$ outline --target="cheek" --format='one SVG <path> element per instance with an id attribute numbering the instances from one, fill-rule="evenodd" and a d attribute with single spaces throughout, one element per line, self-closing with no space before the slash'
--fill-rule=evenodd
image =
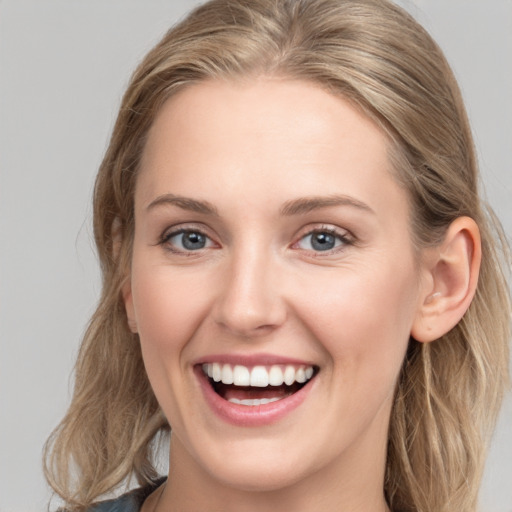
<path id="1" fill-rule="evenodd" d="M 186 386 L 187 369 L 184 362 L 188 360 L 186 356 L 190 341 L 203 322 L 207 309 L 208 298 L 205 292 L 202 279 L 192 279 L 177 270 L 165 265 L 148 265 L 138 261 L 134 254 L 132 266 L 132 297 L 144 364 L 150 382 L 157 399 L 174 430 L 183 422 L 182 409 L 179 405 L 182 401 L 193 400 L 192 389 Z"/>
<path id="2" fill-rule="evenodd" d="M 156 392 L 169 378 L 178 377 L 185 368 L 181 368 L 183 350 L 187 350 L 187 342 L 192 338 L 204 319 L 207 311 L 209 299 L 202 284 L 203 280 L 198 275 L 196 279 L 190 279 L 178 270 L 162 265 L 145 265 L 134 257 L 132 269 L 132 297 L 138 331 L 144 360 L 149 377 Z"/>
<path id="3" fill-rule="evenodd" d="M 132 269 L 132 295 L 138 330 L 141 338 L 151 340 L 151 343 L 164 346 L 173 345 L 191 337 L 194 330 L 202 319 L 208 300 L 203 284 L 204 280 L 199 275 L 191 276 L 176 269 L 162 264 L 148 265 L 134 257 Z"/>
<path id="4" fill-rule="evenodd" d="M 308 293 L 302 309 L 309 329 L 322 344 L 331 362 L 332 371 L 348 385 L 372 387 L 378 385 L 380 381 L 394 383 L 399 372 L 408 343 L 415 310 L 417 287 L 412 265 L 408 271 L 388 263 L 380 265 L 376 262 L 371 266 L 360 268 L 353 272 L 347 271 L 325 277 L 320 283 L 317 278 L 314 288 L 303 282 L 304 289 L 318 290 L 315 294 Z"/>

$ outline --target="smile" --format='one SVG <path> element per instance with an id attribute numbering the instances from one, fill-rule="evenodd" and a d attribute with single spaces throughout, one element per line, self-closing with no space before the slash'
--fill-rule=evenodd
<path id="1" fill-rule="evenodd" d="M 260 388 L 264 388 L 268 386 L 290 386 L 296 383 L 303 384 L 313 377 L 314 369 L 312 366 L 300 366 L 297 368 L 291 365 L 254 366 L 253 368 L 241 365 L 237 365 L 214 363 L 209 363 L 202 366 L 204 373 L 215 382 L 221 382 L 222 384 L 238 386 L 247 386 Z"/>
<path id="2" fill-rule="evenodd" d="M 272 357 L 245 358 L 249 361 L 241 361 L 236 357 L 225 356 L 216 361 L 202 362 L 194 366 L 194 372 L 199 382 L 204 399 L 211 409 L 224 421 L 242 427 L 255 427 L 273 424 L 300 406 L 314 387 L 319 368 L 310 364 L 293 361 L 279 361 Z"/>

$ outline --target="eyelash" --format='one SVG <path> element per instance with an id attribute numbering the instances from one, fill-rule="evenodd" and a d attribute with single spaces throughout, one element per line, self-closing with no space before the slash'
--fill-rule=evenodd
<path id="1" fill-rule="evenodd" d="M 197 255 L 201 250 L 209 247 L 200 248 L 196 250 L 188 250 L 178 249 L 171 244 L 170 241 L 173 238 L 186 233 L 193 234 L 197 234 L 203 237 L 208 241 L 212 242 L 212 238 L 205 233 L 204 230 L 192 227 L 183 227 L 170 231 L 164 231 L 159 241 L 159 245 L 164 246 L 167 251 L 177 254 L 189 257 Z"/>
<path id="2" fill-rule="evenodd" d="M 339 244 L 331 249 L 321 250 L 305 250 L 312 253 L 316 257 L 331 255 L 343 251 L 346 247 L 355 243 L 352 236 L 346 231 L 342 233 L 338 230 L 330 226 L 320 226 L 309 230 L 300 236 L 298 240 L 291 245 L 291 248 L 298 248 L 298 244 L 307 238 L 317 234 L 327 234 L 333 236 Z M 158 245 L 162 245 L 170 252 L 188 257 L 193 256 L 197 256 L 201 251 L 211 247 L 202 247 L 195 250 L 191 249 L 188 250 L 178 249 L 171 244 L 170 240 L 175 237 L 186 233 L 193 234 L 197 234 L 205 238 L 207 242 L 214 243 L 211 237 L 206 234 L 204 230 L 192 227 L 182 227 L 171 231 L 165 231 L 160 238 Z"/>
<path id="3" fill-rule="evenodd" d="M 299 243 L 309 237 L 311 237 L 316 234 L 327 234 L 332 236 L 335 240 L 339 242 L 339 245 L 327 250 L 312 250 L 311 253 L 316 257 L 328 256 L 343 251 L 348 245 L 354 245 L 355 242 L 353 238 L 347 231 L 343 230 L 343 232 L 330 226 L 320 226 L 309 230 L 303 234 L 301 236 L 292 246 L 292 248 L 296 247 Z"/>

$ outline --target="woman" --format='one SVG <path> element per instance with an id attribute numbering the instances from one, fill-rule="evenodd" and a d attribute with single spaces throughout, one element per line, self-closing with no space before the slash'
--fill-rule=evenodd
<path id="1" fill-rule="evenodd" d="M 499 229 L 487 216 L 478 195 L 478 175 L 471 135 L 458 88 L 442 53 L 424 30 L 401 9 L 383 0 L 212 0 L 170 31 L 143 61 L 130 82 L 96 185 L 94 223 L 104 280 L 101 301 L 86 334 L 77 363 L 75 391 L 71 407 L 47 448 L 47 476 L 70 510 L 84 510 L 121 483 L 135 476 L 142 489 L 90 510 L 190 511 L 195 510 L 248 510 L 475 511 L 486 446 L 507 381 L 510 306 L 504 274 Z M 170 430 L 169 477 L 160 480 L 153 465 L 160 442 Z"/>

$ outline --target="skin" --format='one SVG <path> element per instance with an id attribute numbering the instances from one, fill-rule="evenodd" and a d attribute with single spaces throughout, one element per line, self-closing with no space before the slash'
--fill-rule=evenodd
<path id="1" fill-rule="evenodd" d="M 426 297 L 434 291 L 433 265 L 420 262 L 410 240 L 408 198 L 393 177 L 388 158 L 388 141 L 381 129 L 347 102 L 305 82 L 264 78 L 249 83 L 207 82 L 188 87 L 166 102 L 152 126 L 143 156 L 135 197 L 135 232 L 131 273 L 123 292 L 131 330 L 139 333 L 144 360 L 154 392 L 172 428 L 169 482 L 146 501 L 143 510 L 202 511 L 341 510 L 354 512 L 387 510 L 383 492 L 387 433 L 394 389 L 410 336 L 415 327 L 425 320 L 423 308 Z M 317 365 L 320 370 L 304 403 L 274 424 L 250 428 L 228 424 L 213 413 L 205 402 L 192 368 L 195 360 L 218 353 L 288 355 Z M 209 241 L 203 249 L 186 252 L 180 236 L 163 238 L 181 228 L 204 233 Z M 343 197 L 345 201 L 304 211 L 282 212 L 285 206 L 301 198 L 326 198 Z M 209 203 L 217 213 L 193 211 L 186 205 L 155 201 L 168 193 Z M 335 231 L 337 247 L 330 251 L 316 251 L 311 244 L 311 231 Z"/>

